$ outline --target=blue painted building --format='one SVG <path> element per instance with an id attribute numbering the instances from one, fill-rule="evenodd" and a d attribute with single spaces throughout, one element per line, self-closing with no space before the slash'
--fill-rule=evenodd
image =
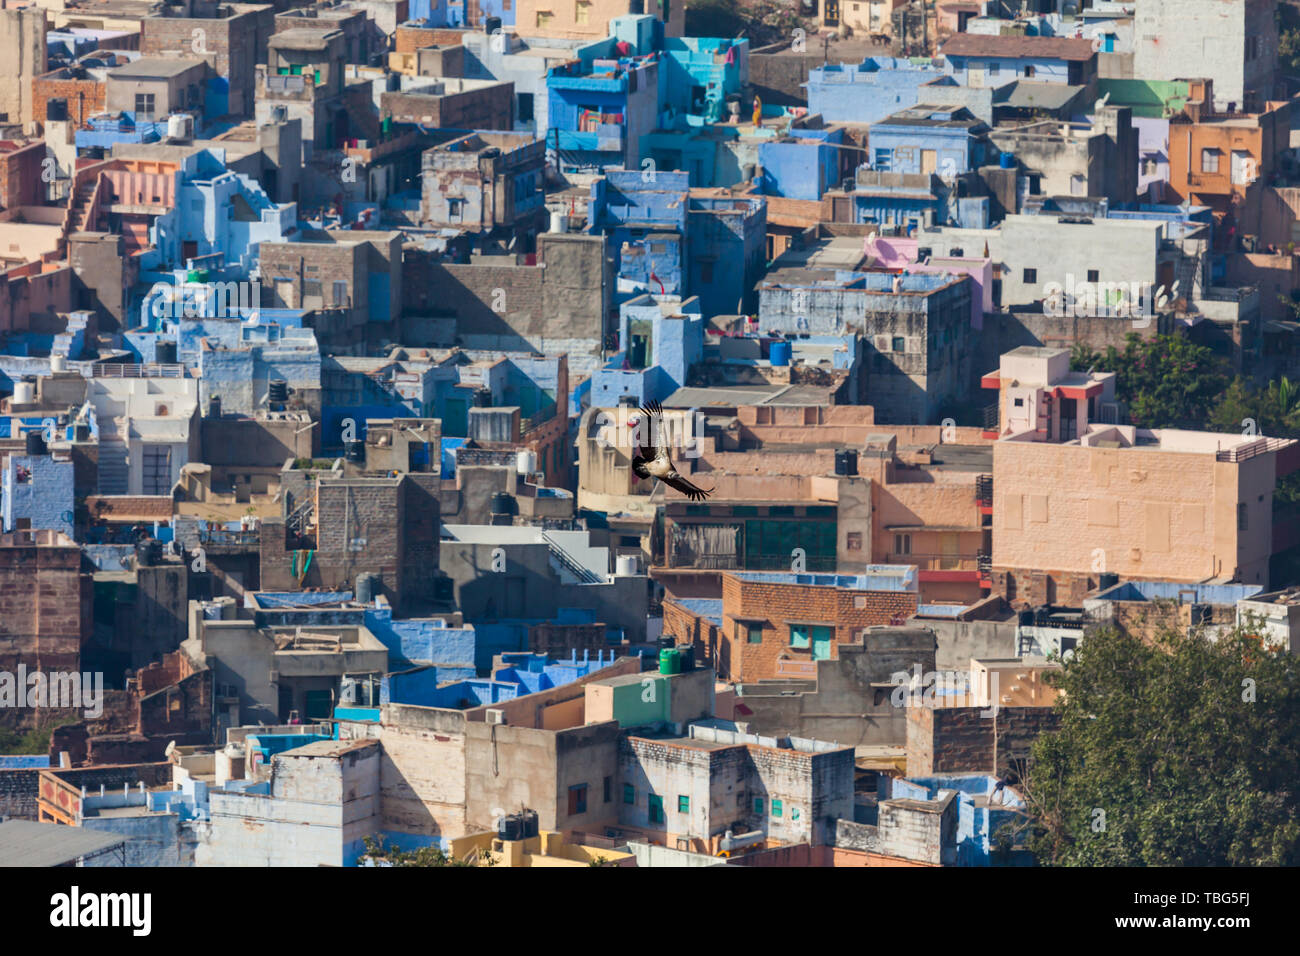
<path id="1" fill-rule="evenodd" d="M 71 460 L 56 459 L 49 455 L 32 456 L 12 454 L 8 457 L 3 476 L 2 494 L 3 530 L 7 533 L 20 526 L 43 530 L 55 530 L 74 537 L 74 467 Z"/>
<path id="2" fill-rule="evenodd" d="M 841 150 L 837 147 L 844 142 L 843 128 L 830 129 L 800 129 L 777 141 L 761 144 L 758 149 L 759 164 L 763 167 L 759 190 L 765 195 L 804 200 L 820 200 L 826 190 L 839 183 L 840 156 Z"/>
<path id="3" fill-rule="evenodd" d="M 663 400 L 685 384 L 691 367 L 702 358 L 704 343 L 704 322 L 698 297 L 682 302 L 669 300 L 657 301 L 648 294 L 624 303 L 620 308 L 620 350 L 593 377 L 589 402 L 596 407 L 615 407 L 625 395 L 633 397 L 638 405 L 650 400 Z"/>
<path id="4" fill-rule="evenodd" d="M 950 37 L 941 48 L 946 70 L 963 86 L 993 89 L 1020 79 L 1077 86 L 1089 84 L 1097 74 L 1097 56 L 1090 39 L 957 33 Z"/>
<path id="5" fill-rule="evenodd" d="M 640 144 L 642 136 L 653 131 L 658 126 L 660 94 L 660 54 L 652 53 L 638 56 L 573 61 L 551 68 L 547 75 L 547 159 L 557 162 L 562 172 L 598 171 L 608 167 L 641 168 Z"/>
<path id="6" fill-rule="evenodd" d="M 892 57 L 868 57 L 860 64 L 829 64 L 810 71 L 806 85 L 810 113 L 820 114 L 826 122 L 873 124 L 898 111 L 916 105 L 924 85 L 941 79 L 944 75 L 942 70 L 926 61 L 920 63 Z"/>
<path id="7" fill-rule="evenodd" d="M 754 286 L 762 278 L 766 265 L 766 202 L 761 196 L 745 195 L 738 196 L 709 194 L 703 190 L 690 194 L 688 214 L 688 244 L 687 293 L 699 296 L 704 316 L 752 312 L 757 307 Z"/>
<path id="8" fill-rule="evenodd" d="M 923 104 L 893 114 L 870 127 L 870 146 L 871 167 L 877 171 L 907 174 L 936 174 L 946 181 L 975 170 L 984 163 L 991 149 L 987 140 L 988 126 L 964 108 L 937 107 Z"/>

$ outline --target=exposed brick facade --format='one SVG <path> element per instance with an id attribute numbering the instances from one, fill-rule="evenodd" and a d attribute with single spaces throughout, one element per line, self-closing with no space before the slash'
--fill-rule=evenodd
<path id="1" fill-rule="evenodd" d="M 36 820 L 40 777 L 42 773 L 52 773 L 67 783 L 98 793 L 99 787 L 120 790 L 124 783 L 136 788 L 142 781 L 148 789 L 171 783 L 172 765 L 166 762 L 150 762 L 141 764 L 112 765 L 67 769 L 42 770 L 38 769 L 0 769 L 0 816 L 10 816 L 22 819 Z"/>
<path id="2" fill-rule="evenodd" d="M 14 672 L 20 663 L 29 670 L 74 672 L 80 670 L 81 649 L 85 637 L 91 633 L 92 596 L 90 576 L 81 573 L 81 549 L 69 540 L 52 532 L 19 533 L 0 536 L 0 671 Z"/>
<path id="3" fill-rule="evenodd" d="M 862 591 L 802 584 L 772 584 L 749 582 L 733 574 L 723 574 L 723 620 L 717 666 L 721 678 L 748 682 L 777 677 L 777 660 L 813 661 L 813 647 L 797 648 L 791 646 L 791 622 L 823 624 L 833 628 L 830 659 L 837 658 L 840 643 L 859 643 L 862 629 L 876 625 L 901 625 L 918 608 L 918 594 L 900 591 Z M 751 623 L 762 628 L 762 642 L 750 644 L 746 626 Z"/>
<path id="4" fill-rule="evenodd" d="M 36 141 L 28 144 L 0 144 L 0 208 L 7 209 L 25 205 L 38 205 L 44 202 L 44 184 L 41 177 L 46 151 L 43 141 Z"/>
<path id="5" fill-rule="evenodd" d="M 396 29 L 394 53 L 410 53 L 429 46 L 448 46 L 461 44 L 464 31 L 459 30 L 400 26 Z"/>
<path id="6" fill-rule="evenodd" d="M 508 130 L 513 127 L 514 83 L 499 83 L 471 88 L 461 92 L 451 91 L 458 81 L 447 78 L 448 90 L 444 95 L 436 96 L 415 93 L 385 92 L 381 98 L 381 119 L 390 118 L 397 122 L 410 122 L 440 128 L 461 129 Z"/>
<path id="7" fill-rule="evenodd" d="M 106 84 L 88 77 L 84 79 L 71 78 L 68 70 L 60 69 L 36 78 L 33 82 L 33 108 L 35 120 L 43 125 L 47 120 L 47 103 L 52 97 L 66 100 L 68 111 L 68 119 L 75 124 L 84 124 L 89 117 L 104 111 L 106 107 Z"/>
<path id="8" fill-rule="evenodd" d="M 908 710 L 907 739 L 907 772 L 911 777 L 953 773 L 999 774 L 1027 758 L 1031 746 L 1040 734 L 1058 729 L 1060 721 L 1059 713 L 1052 707 L 999 707 L 994 715 L 981 716 L 985 711 L 974 707 L 934 708 L 912 705 Z"/>

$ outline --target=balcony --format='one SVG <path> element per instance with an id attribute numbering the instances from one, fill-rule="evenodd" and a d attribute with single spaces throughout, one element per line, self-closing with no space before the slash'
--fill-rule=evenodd
<path id="1" fill-rule="evenodd" d="M 993 502 L 993 475 L 983 474 L 976 477 L 976 499 L 978 504 L 982 507 L 992 508 Z"/>
<path id="2" fill-rule="evenodd" d="M 989 405 L 982 408 L 983 426 L 982 431 L 986 437 L 997 437 L 1000 426 L 1000 405 L 996 403 Z"/>

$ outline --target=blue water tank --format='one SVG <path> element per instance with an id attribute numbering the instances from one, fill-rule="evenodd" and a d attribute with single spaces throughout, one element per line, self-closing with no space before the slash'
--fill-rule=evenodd
<path id="1" fill-rule="evenodd" d="M 773 366 L 789 366 L 791 362 L 792 348 L 790 341 L 773 341 L 770 348 L 770 364 Z"/>
<path id="2" fill-rule="evenodd" d="M 1004 169 L 1010 169 L 1015 167 L 1015 157 L 1013 152 L 1001 152 L 999 166 Z"/>

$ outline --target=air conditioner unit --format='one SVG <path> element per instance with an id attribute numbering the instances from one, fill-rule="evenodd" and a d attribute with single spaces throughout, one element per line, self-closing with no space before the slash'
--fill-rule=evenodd
<path id="1" fill-rule="evenodd" d="M 504 710 L 494 708 L 486 710 L 486 723 L 490 725 L 503 725 L 506 723 Z"/>

